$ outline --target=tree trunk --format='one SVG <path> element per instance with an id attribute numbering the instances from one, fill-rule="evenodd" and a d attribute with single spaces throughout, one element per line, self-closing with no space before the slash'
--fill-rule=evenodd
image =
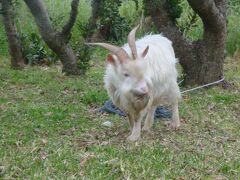
<path id="1" fill-rule="evenodd" d="M 186 84 L 190 85 L 197 84 L 204 84 L 216 81 L 222 78 L 223 74 L 223 67 L 226 39 L 227 35 L 226 26 L 226 22 L 227 0 L 197 0 L 199 1 L 192 0 L 188 0 L 189 3 L 193 10 L 199 15 L 203 22 L 204 26 L 204 32 L 203 39 L 195 42 L 191 42 L 184 38 L 179 29 L 171 18 L 169 12 L 169 6 L 167 0 L 162 0 L 157 8 L 153 1 L 145 1 L 146 7 L 158 29 L 164 35 L 173 41 L 173 46 L 178 57 L 186 75 Z"/>
<path id="2" fill-rule="evenodd" d="M 57 32 L 53 27 L 51 22 L 47 11 L 43 4 L 42 0 L 24 0 L 31 12 L 34 17 L 40 33 L 43 39 L 46 43 L 57 55 L 60 59 L 63 65 L 63 71 L 67 74 L 78 75 L 83 73 L 77 66 L 77 59 L 72 49 L 68 44 L 69 36 L 72 28 L 75 22 L 77 14 L 77 8 L 79 1 L 80 0 L 73 0 L 72 3 L 72 9 L 71 14 L 69 20 L 63 28 L 62 32 Z"/>
<path id="3" fill-rule="evenodd" d="M 92 8 L 92 13 L 90 19 L 89 17 L 89 21 L 87 27 L 86 37 L 85 38 L 86 42 L 98 41 L 98 38 L 94 37 L 93 37 L 95 32 L 97 29 L 97 21 L 100 15 L 99 8 L 101 4 L 101 1 L 97 0 L 92 0 L 91 6 Z M 101 35 L 99 35 L 99 31 L 95 33 L 98 33 L 98 35 L 94 35 L 98 37 Z"/>
<path id="4" fill-rule="evenodd" d="M 11 57 L 11 67 L 15 69 L 22 69 L 25 65 L 21 46 L 18 35 L 14 20 L 14 14 L 12 5 L 10 0 L 2 0 L 3 17 L 3 21 L 5 29 L 7 35 L 9 50 Z"/>
<path id="5" fill-rule="evenodd" d="M 202 20 L 204 26 L 204 30 L 203 39 L 195 43 L 194 52 L 196 61 L 195 59 L 193 66 L 195 66 L 195 70 L 193 69 L 190 75 L 191 79 L 189 79 L 190 84 L 194 84 L 196 82 L 199 84 L 203 84 L 219 80 L 223 77 L 223 65 L 225 57 L 225 49 L 227 37 L 226 15 L 227 11 L 227 0 L 197 0 L 199 1 L 192 0 L 188 0 L 189 3 L 193 10 L 199 15 Z"/>

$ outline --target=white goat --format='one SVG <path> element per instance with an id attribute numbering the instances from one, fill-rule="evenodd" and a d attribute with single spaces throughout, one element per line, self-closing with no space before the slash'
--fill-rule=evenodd
<path id="1" fill-rule="evenodd" d="M 104 80 L 107 91 L 114 104 L 124 111 L 127 115 L 132 130 L 131 134 L 127 139 L 131 141 L 135 141 L 140 138 L 141 130 L 141 120 L 146 117 L 143 130 L 149 131 L 153 124 L 155 110 L 157 106 L 164 102 L 169 102 L 172 106 L 172 120 L 169 126 L 174 129 L 180 126 L 178 107 L 178 102 L 181 96 L 177 81 L 176 60 L 171 41 L 161 35 L 148 35 L 140 39 L 135 42 L 135 34 L 138 27 L 137 25 L 128 35 L 128 44 L 125 44 L 122 48 L 106 43 L 88 43 L 91 45 L 97 45 L 107 49 L 113 54 L 107 54 L 107 61 L 108 63 Z"/>

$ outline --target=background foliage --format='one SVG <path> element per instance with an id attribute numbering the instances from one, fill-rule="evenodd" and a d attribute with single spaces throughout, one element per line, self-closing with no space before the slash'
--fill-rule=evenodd
<path id="1" fill-rule="evenodd" d="M 99 31 L 110 31 L 107 40 L 120 44 L 126 41 L 126 37 L 129 30 L 134 26 L 140 22 L 143 22 L 144 9 L 143 0 L 123 0 L 121 1 L 104 1 L 100 8 L 101 17 L 97 22 Z M 23 1 L 16 1 L 19 3 L 15 3 L 16 22 L 22 42 L 24 55 L 30 64 L 38 63 L 52 63 L 57 61 L 56 57 L 41 39 L 34 21 L 31 15 Z M 188 4 L 186 0 L 170 0 L 171 12 L 172 17 L 176 20 L 183 34 L 191 40 L 196 40 L 202 37 L 202 23 L 200 19 L 193 11 Z M 88 61 L 90 54 L 89 50 L 83 45 L 87 22 L 91 14 L 91 4 L 90 0 L 84 0 L 80 1 L 79 12 L 76 24 L 73 29 L 70 43 L 76 53 L 79 60 L 79 64 L 82 68 L 86 68 L 90 65 Z M 227 49 L 228 55 L 232 55 L 239 49 L 240 45 L 240 1 L 236 0 L 229 0 L 228 27 L 228 34 Z M 54 0 L 44 0 L 48 10 L 49 14 L 54 25 L 59 31 L 69 17 L 70 7 L 71 1 L 67 0 L 60 1 Z M 0 42 L 1 46 L 0 51 L 1 56 L 8 56 L 8 51 L 5 32 L 1 20 L 0 25 Z M 154 32 L 154 27 L 146 29 Z M 140 34 L 147 33 L 148 32 L 143 32 Z"/>
<path id="2" fill-rule="evenodd" d="M 182 124 L 180 130 L 173 132 L 167 130 L 165 122 L 160 120 L 155 123 L 152 133 L 143 133 L 142 141 L 132 144 L 124 142 L 130 129 L 125 119 L 114 115 L 101 115 L 95 112 L 108 98 L 107 93 L 103 88 L 104 62 L 99 60 L 105 58 L 105 51 L 96 49 L 92 57 L 91 69 L 84 76 L 78 77 L 65 76 L 58 65 L 50 67 L 43 66 L 27 67 L 21 71 L 10 69 L 5 32 L 0 20 L 0 159 L 0 179 L 110 179 L 227 179 L 240 179 L 240 148 L 239 144 L 240 130 L 239 112 L 240 106 L 240 53 L 236 53 L 233 57 L 227 57 L 224 66 L 225 77 L 230 86 L 227 90 L 217 86 L 210 89 L 203 89 L 184 94 L 179 110 Z M 16 7 L 17 24 L 24 47 L 24 53 L 30 63 L 51 63 L 56 61 L 55 57 L 39 36 L 36 26 L 24 3 L 20 0 Z M 79 59 L 80 66 L 89 66 L 89 60 L 85 54 L 89 52 L 83 44 L 87 22 L 91 12 L 90 0 L 81 0 L 77 22 L 72 32 L 71 44 Z M 202 24 L 200 20 L 192 11 L 185 0 L 173 4 L 172 8 L 183 9 L 173 16 L 186 37 L 192 40 L 201 39 L 202 31 Z M 229 4 L 227 52 L 232 56 L 240 46 L 240 10 L 239 0 L 231 0 Z M 117 20 L 111 19 L 111 24 L 123 18 L 127 27 L 132 27 L 142 20 L 143 9 L 142 0 L 123 0 L 121 5 L 114 9 Z M 43 0 L 46 4 L 55 27 L 60 28 L 68 18 L 70 9 L 70 0 Z M 126 41 L 125 35 L 118 28 L 113 34 L 119 33 L 118 45 Z M 113 127 L 105 127 L 101 124 L 109 119 L 113 123 Z M 190 19 L 195 20 L 189 24 Z M 99 20 L 98 25 L 102 25 Z"/>
<path id="3" fill-rule="evenodd" d="M 125 36 L 130 29 L 130 27 L 126 20 L 119 14 L 119 8 L 121 4 L 121 2 L 120 1 L 110 0 L 104 0 L 100 7 L 100 17 L 98 25 L 101 32 L 107 41 L 117 41 Z"/>

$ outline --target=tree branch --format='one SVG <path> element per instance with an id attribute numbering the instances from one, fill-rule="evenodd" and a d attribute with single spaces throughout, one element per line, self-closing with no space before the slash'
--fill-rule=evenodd
<path id="1" fill-rule="evenodd" d="M 3 15 L 3 22 L 5 30 L 7 37 L 8 42 L 9 52 L 11 56 L 11 64 L 12 68 L 17 69 L 22 69 L 24 66 L 24 58 L 23 58 L 21 42 L 20 42 L 17 30 L 14 19 L 15 18 L 14 15 L 12 2 L 9 0 L 2 0 L 4 1 L 0 1 L 2 3 Z"/>
<path id="2" fill-rule="evenodd" d="M 92 0 L 91 6 L 92 8 L 92 14 L 90 18 L 89 17 L 89 21 L 86 29 L 87 29 L 85 36 L 85 40 L 88 42 L 91 42 L 92 40 L 92 36 L 94 33 L 94 32 L 97 28 L 97 21 L 99 17 L 100 13 L 100 8 L 98 7 L 100 7 L 102 2 L 99 0 Z"/>
<path id="3" fill-rule="evenodd" d="M 35 1 L 29 0 L 24 0 L 26 4 L 30 10 L 32 14 L 35 19 L 37 25 L 41 35 L 42 36 L 44 40 L 49 40 L 49 42 L 51 41 L 48 35 L 50 35 L 55 38 L 55 31 L 50 20 L 48 13 L 44 5 L 42 0 L 33 0 Z"/>
<path id="4" fill-rule="evenodd" d="M 82 74 L 82 71 L 78 68 L 76 63 L 77 59 L 77 58 L 72 49 L 67 43 L 63 36 L 58 32 L 53 27 L 51 22 L 47 11 L 43 3 L 43 0 L 24 0 L 26 4 L 30 10 L 34 18 L 40 33 L 43 39 L 46 43 L 57 55 L 60 59 L 63 65 L 63 71 L 67 73 L 68 74 Z"/>
<path id="5" fill-rule="evenodd" d="M 228 3 L 228 0 L 214 0 L 215 3 L 217 7 L 221 13 L 226 19 L 227 16 L 227 9 L 228 5 L 227 7 Z"/>
<path id="6" fill-rule="evenodd" d="M 64 37 L 65 40 L 66 38 L 67 42 L 69 38 L 68 38 L 73 27 L 75 23 L 77 16 L 78 12 L 78 8 L 79 0 L 72 0 L 71 7 L 71 11 L 69 19 L 65 25 L 64 26 L 61 33 Z"/>
<path id="7" fill-rule="evenodd" d="M 225 17 L 224 17 L 225 15 L 221 13 L 220 9 L 218 9 L 214 0 L 188 0 L 189 5 L 190 5 L 195 12 L 199 15 L 202 20 L 205 27 L 206 28 L 210 29 L 214 32 L 217 32 L 223 28 L 224 28 Z M 220 6 L 220 3 L 217 4 Z M 219 0 L 222 1 L 224 0 Z M 217 27 L 219 28 L 216 28 Z"/>
<path id="8" fill-rule="evenodd" d="M 192 48 L 193 48 L 192 44 L 185 39 L 181 33 L 180 30 L 170 16 L 168 11 L 169 7 L 168 2 L 167 0 L 161 0 L 157 6 L 157 8 L 154 2 L 155 1 L 145 0 L 145 4 L 148 12 L 151 16 L 153 20 L 159 31 L 159 32 L 163 33 L 163 35 L 170 39 L 173 43 L 173 46 L 176 53 L 177 58 L 178 57 L 181 64 L 184 68 L 186 70 L 190 69 L 189 65 L 190 65 L 188 60 L 190 59 L 189 55 L 190 56 L 192 52 Z M 182 44 L 181 45 L 181 46 L 178 45 Z"/>

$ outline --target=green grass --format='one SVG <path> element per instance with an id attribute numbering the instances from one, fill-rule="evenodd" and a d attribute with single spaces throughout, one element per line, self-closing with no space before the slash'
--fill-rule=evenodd
<path id="1" fill-rule="evenodd" d="M 19 1 L 15 9 L 16 11 L 16 22 L 19 33 L 24 40 L 22 42 L 27 55 L 37 55 L 36 50 L 37 51 L 43 47 L 46 51 L 49 56 L 53 56 L 50 50 L 46 45 L 42 39 L 37 44 L 39 45 L 33 49 L 32 45 L 32 40 L 28 39 L 31 34 L 35 34 L 40 36 L 33 18 L 31 14 L 23 1 Z M 228 55 L 232 55 L 239 49 L 240 45 L 240 34 L 239 1 L 231 0 L 229 5 L 228 22 L 228 28 L 227 51 Z M 81 46 L 84 41 L 82 34 L 82 30 L 81 26 L 86 24 L 91 13 L 90 0 L 84 0 L 79 2 L 79 12 L 76 23 L 73 29 L 70 43 L 73 48 L 76 52 L 81 50 Z M 44 0 L 44 4 L 45 4 L 51 18 L 52 23 L 56 29 L 60 30 L 63 25 L 65 24 L 69 17 L 70 7 L 71 1 L 67 0 L 58 1 L 56 0 Z M 132 22 L 133 20 L 140 19 L 141 11 L 142 10 L 136 11 L 133 10 L 134 5 L 133 1 L 124 1 L 123 5 L 120 9 L 121 16 L 125 17 L 127 21 Z M 203 26 L 199 17 L 194 26 L 189 29 L 189 31 L 185 31 L 184 35 L 191 40 L 196 40 L 202 38 L 203 30 Z M 193 11 L 188 4 L 186 0 L 180 2 L 183 8 L 183 12 L 181 16 L 178 20 L 178 25 L 182 28 L 188 26 L 189 18 L 189 13 Z M 0 54 L 2 56 L 8 56 L 8 47 L 5 33 L 2 21 L 2 17 L 0 17 L 0 45 L 1 43 Z M 143 1 L 139 0 L 140 6 Z M 131 18 L 134 16 L 136 18 Z M 123 40 L 119 40 L 120 42 Z"/>
<path id="2" fill-rule="evenodd" d="M 1 57 L 0 70 L 0 179 L 13 179 L 17 178 L 42 179 L 52 178 L 57 179 L 75 178 L 80 179 L 198 179 L 215 179 L 219 178 L 240 179 L 240 173 L 240 116 L 239 112 L 240 106 L 240 58 L 228 59 L 225 65 L 225 75 L 228 82 L 232 84 L 230 88 L 225 90 L 219 87 L 195 91 L 184 95 L 180 107 L 180 114 L 182 125 L 178 131 L 168 131 L 163 121 L 157 121 L 151 134 L 142 133 L 142 140 L 135 143 L 129 143 L 124 140 L 129 134 L 127 119 L 112 115 L 102 115 L 95 112 L 96 108 L 100 107 L 108 98 L 103 86 L 104 63 L 100 62 L 103 57 L 96 54 L 87 75 L 82 77 L 67 77 L 60 72 L 61 67 L 57 65 L 50 67 L 28 67 L 22 71 L 16 71 L 9 68 L 9 60 Z M 109 128 L 100 125 L 107 120 L 112 121 L 114 125 Z"/>
<path id="3" fill-rule="evenodd" d="M 229 55 L 234 55 L 235 52 L 239 50 L 240 46 L 240 19 L 239 14 L 234 14 L 228 17 L 228 32 L 227 47 L 227 51 Z"/>

